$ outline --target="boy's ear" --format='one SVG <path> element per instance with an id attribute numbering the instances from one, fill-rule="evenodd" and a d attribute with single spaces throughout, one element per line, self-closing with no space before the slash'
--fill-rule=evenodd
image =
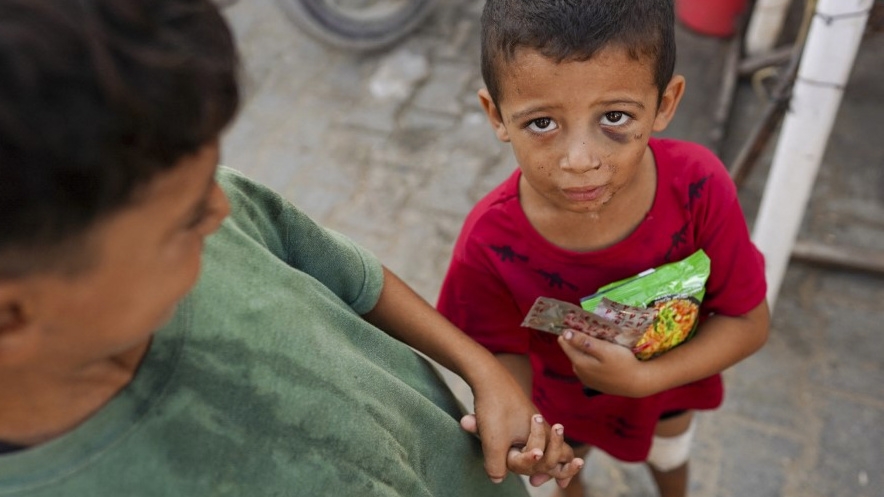
<path id="1" fill-rule="evenodd" d="M 659 132 L 664 131 L 674 116 L 679 103 L 685 91 L 685 78 L 680 75 L 674 75 L 664 91 L 658 107 L 653 126 L 653 132 Z"/>
<path id="2" fill-rule="evenodd" d="M 32 344 L 30 339 L 35 335 L 36 327 L 21 286 L 15 283 L 0 281 L 0 365 L 18 362 L 26 359 L 27 352 Z"/>
<path id="3" fill-rule="evenodd" d="M 507 129 L 506 129 L 499 111 L 486 88 L 483 88 L 478 91 L 478 96 L 481 104 L 496 135 L 501 142 L 509 142 L 510 140 Z"/>

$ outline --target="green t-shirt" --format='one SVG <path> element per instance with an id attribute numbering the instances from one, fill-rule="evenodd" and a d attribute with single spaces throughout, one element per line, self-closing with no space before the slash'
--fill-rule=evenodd
<path id="1" fill-rule="evenodd" d="M 62 437 L 29 449 L 0 456 L 0 496 L 164 496 L 527 496 L 520 479 L 513 474 L 501 485 L 492 485 L 485 474 L 479 440 L 461 431 L 457 422 L 462 410 L 433 367 L 413 351 L 360 318 L 375 305 L 382 285 L 382 268 L 376 259 L 341 235 L 322 228 L 273 193 L 226 168 L 218 176 L 231 201 L 234 213 L 207 242 L 201 277 L 195 289 L 182 301 L 172 321 L 157 333 L 133 381 L 94 416 Z"/>

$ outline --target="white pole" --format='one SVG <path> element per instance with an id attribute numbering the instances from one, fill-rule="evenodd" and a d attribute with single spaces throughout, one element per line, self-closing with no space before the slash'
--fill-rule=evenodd
<path id="1" fill-rule="evenodd" d="M 767 53 L 774 48 L 784 23 L 791 0 L 757 0 L 750 17 L 745 36 L 745 52 L 751 56 Z"/>
<path id="2" fill-rule="evenodd" d="M 766 258 L 767 296 L 772 308 L 778 294 L 823 155 L 861 40 L 873 0 L 819 0 L 808 34 L 793 91 L 790 108 L 782 127 L 753 232 L 753 239 Z"/>

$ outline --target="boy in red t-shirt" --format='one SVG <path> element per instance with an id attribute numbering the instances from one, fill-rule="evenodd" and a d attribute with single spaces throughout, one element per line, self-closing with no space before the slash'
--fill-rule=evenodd
<path id="1" fill-rule="evenodd" d="M 646 461 L 663 497 L 685 496 L 693 410 L 718 408 L 723 396 L 720 372 L 757 351 L 766 341 L 769 323 L 762 256 L 751 242 L 734 186 L 721 162 L 709 150 L 692 143 L 651 138 L 651 133 L 663 131 L 672 118 L 686 86 L 683 76 L 673 74 L 675 60 L 674 17 L 671 0 L 596 0 L 585 2 L 488 0 L 482 18 L 482 71 L 486 85 L 478 97 L 498 138 L 511 145 L 520 168 L 477 204 L 464 223 L 437 305 L 443 314 L 498 356 L 519 381 L 550 423 L 561 423 L 580 457 L 593 445 L 624 461 Z M 680 260 L 702 248 L 712 260 L 698 331 L 691 341 L 651 360 L 640 361 L 626 348 L 570 331 L 559 337 L 519 326 L 536 298 L 543 296 L 576 303 L 602 286 L 668 262 Z M 574 480 L 565 495 L 584 495 L 579 479 Z M 585 389 L 601 391 L 603 395 L 586 396 Z"/>

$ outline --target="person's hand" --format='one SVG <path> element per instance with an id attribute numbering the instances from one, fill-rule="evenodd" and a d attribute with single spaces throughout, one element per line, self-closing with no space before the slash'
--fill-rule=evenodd
<path id="1" fill-rule="evenodd" d="M 554 478 L 561 488 L 565 488 L 574 476 L 578 474 L 584 465 L 583 459 L 574 457 L 573 449 L 564 441 L 562 425 L 557 424 L 550 427 L 539 413 L 531 416 L 528 439 L 523 443 L 518 443 L 509 447 L 506 456 L 506 466 L 509 471 L 529 476 L 529 483 L 533 486 L 539 486 Z M 461 419 L 461 426 L 467 432 L 478 434 L 479 430 L 476 415 L 468 414 Z M 493 478 L 496 483 L 499 479 Z M 486 451 L 486 461 L 488 456 Z"/>
<path id="2" fill-rule="evenodd" d="M 644 363 L 638 360 L 628 348 L 608 342 L 574 330 L 566 330 L 558 339 L 559 345 L 571 361 L 576 375 L 585 386 L 606 393 L 631 397 L 642 397 L 650 394 L 644 374 Z"/>

